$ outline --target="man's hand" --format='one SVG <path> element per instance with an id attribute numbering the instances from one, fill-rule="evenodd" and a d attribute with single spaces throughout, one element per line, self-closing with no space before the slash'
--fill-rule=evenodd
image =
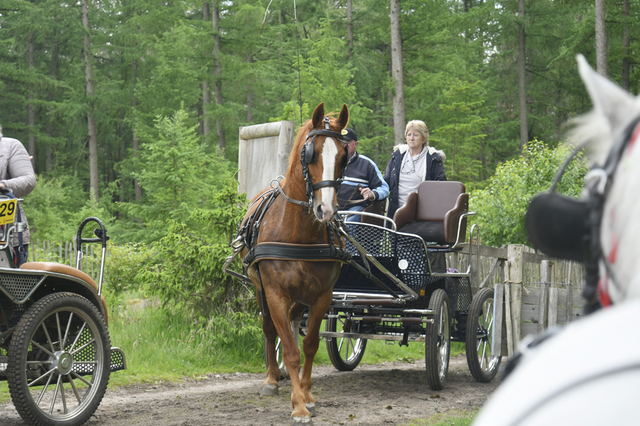
<path id="1" fill-rule="evenodd" d="M 375 200 L 375 195 L 373 191 L 369 188 L 362 188 L 361 187 L 360 192 L 364 199 L 369 200 Z"/>

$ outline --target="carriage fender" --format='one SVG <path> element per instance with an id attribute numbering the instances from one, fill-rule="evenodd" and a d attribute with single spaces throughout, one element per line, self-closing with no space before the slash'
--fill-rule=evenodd
<path id="1" fill-rule="evenodd" d="M 92 278 L 83 271 L 67 265 L 51 262 L 26 262 L 20 266 L 20 270 L 26 270 L 44 272 L 47 276 L 44 283 L 54 281 L 58 289 L 78 293 L 90 300 L 100 311 L 103 315 L 107 326 L 108 326 L 108 312 L 105 297 L 98 294 L 98 286 Z"/>

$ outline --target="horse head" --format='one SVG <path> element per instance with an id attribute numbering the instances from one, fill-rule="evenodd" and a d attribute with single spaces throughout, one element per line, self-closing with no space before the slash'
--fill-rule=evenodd
<path id="1" fill-rule="evenodd" d="M 581 200 L 572 200 L 552 192 L 541 194 L 532 200 L 528 213 L 527 226 L 534 245 L 550 255 L 585 262 L 587 274 L 583 295 L 589 304 L 596 305 L 598 300 L 605 306 L 632 298 L 640 298 L 640 264 L 637 260 L 640 253 L 640 222 L 637 218 L 637 213 L 640 209 L 640 198 L 638 194 L 640 187 L 640 144 L 636 143 L 640 134 L 640 100 L 593 70 L 582 55 L 577 56 L 579 72 L 593 103 L 592 111 L 572 121 L 576 125 L 571 134 L 570 141 L 585 148 L 591 163 L 590 171 L 585 178 L 585 189 Z M 565 229 L 555 235 L 553 229 Z"/>
<path id="2" fill-rule="evenodd" d="M 337 200 L 337 191 L 348 160 L 348 151 L 345 143 L 342 139 L 341 131 L 346 127 L 349 120 L 349 112 L 347 106 L 343 106 L 337 118 L 326 116 L 323 102 L 315 108 L 311 119 L 302 128 L 298 134 L 290 158 L 290 163 L 286 180 L 289 186 L 298 181 L 298 188 L 290 188 L 290 196 L 300 196 L 303 192 L 307 198 L 316 219 L 322 222 L 328 221 L 334 216 L 338 209 Z"/>

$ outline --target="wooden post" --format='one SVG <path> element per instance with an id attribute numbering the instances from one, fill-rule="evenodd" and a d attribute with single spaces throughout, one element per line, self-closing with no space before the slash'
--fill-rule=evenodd
<path id="1" fill-rule="evenodd" d="M 507 280 L 511 287 L 511 316 L 512 320 L 513 342 L 515 346 L 521 339 L 521 324 L 522 302 L 523 270 L 523 259 L 524 245 L 508 245 L 508 276 Z"/>
<path id="2" fill-rule="evenodd" d="M 507 342 L 507 354 L 510 359 L 513 355 L 514 349 L 513 332 L 512 325 L 511 300 L 511 285 L 507 282 L 504 289 L 505 303 L 505 311 Z"/>
<path id="3" fill-rule="evenodd" d="M 557 320 L 558 298 L 558 289 L 555 287 L 550 287 L 549 290 L 549 306 L 548 325 L 550 328 L 557 325 Z"/>
<path id="4" fill-rule="evenodd" d="M 504 283 L 497 283 L 494 288 L 494 306 L 493 319 L 494 323 L 492 343 L 491 351 L 494 356 L 502 357 L 502 330 L 503 314 L 504 292 Z"/>
<path id="5" fill-rule="evenodd" d="M 540 269 L 541 281 L 541 286 L 539 307 L 538 328 L 538 332 L 540 333 L 546 328 L 547 316 L 548 295 L 547 293 L 548 285 L 550 282 L 550 276 L 551 270 L 550 265 L 548 260 L 542 260 Z"/>
<path id="6" fill-rule="evenodd" d="M 566 320 L 565 324 L 569 324 L 572 319 L 572 279 L 571 275 L 572 271 L 572 262 L 567 260 L 568 264 L 567 282 L 567 291 L 566 314 Z"/>

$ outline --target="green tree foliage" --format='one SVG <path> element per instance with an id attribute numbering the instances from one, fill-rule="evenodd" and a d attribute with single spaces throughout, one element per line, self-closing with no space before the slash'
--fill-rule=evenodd
<path id="1" fill-rule="evenodd" d="M 212 195 L 213 207 L 209 209 L 199 208 L 194 210 L 187 221 L 190 225 L 171 220 L 166 234 L 155 246 L 156 259 L 154 265 L 142 273 L 142 278 L 145 283 L 144 289 L 149 294 L 157 296 L 164 305 L 185 308 L 195 316 L 209 318 L 216 312 L 227 312 L 250 306 L 256 309 L 251 294 L 243 284 L 232 279 L 222 271 L 226 257 L 232 253 L 229 243 L 239 222 L 246 211 L 246 197 L 236 193 L 237 182 L 228 179 L 224 188 L 214 191 Z"/>
<path id="2" fill-rule="evenodd" d="M 130 203 L 126 205 L 129 214 L 143 224 L 143 229 L 135 237 L 135 241 L 156 241 L 166 234 L 166 221 L 170 220 L 180 223 L 188 223 L 195 208 L 211 208 L 214 204 L 212 194 L 215 189 L 220 188 L 225 180 L 231 177 L 230 165 L 216 154 L 208 154 L 205 145 L 201 143 L 196 132 L 196 126 L 182 107 L 170 117 L 157 117 L 155 131 L 141 133 L 142 144 L 138 171 L 134 175 L 145 192 L 145 200 L 141 203 Z"/>
<path id="3" fill-rule="evenodd" d="M 499 247 L 504 244 L 527 244 L 528 239 L 524 225 L 524 217 L 530 201 L 536 194 L 548 190 L 556 175 L 572 149 L 571 145 L 561 144 L 554 149 L 540 141 L 534 140 L 527 145 L 523 156 L 506 162 L 497 167 L 495 176 L 491 177 L 485 189 L 473 191 L 470 195 L 470 209 L 478 214 L 473 220 L 479 225 L 483 244 Z M 583 154 L 579 153 L 568 167 L 558 185 L 557 192 L 576 198 L 581 194 L 584 176 L 588 170 Z"/>

